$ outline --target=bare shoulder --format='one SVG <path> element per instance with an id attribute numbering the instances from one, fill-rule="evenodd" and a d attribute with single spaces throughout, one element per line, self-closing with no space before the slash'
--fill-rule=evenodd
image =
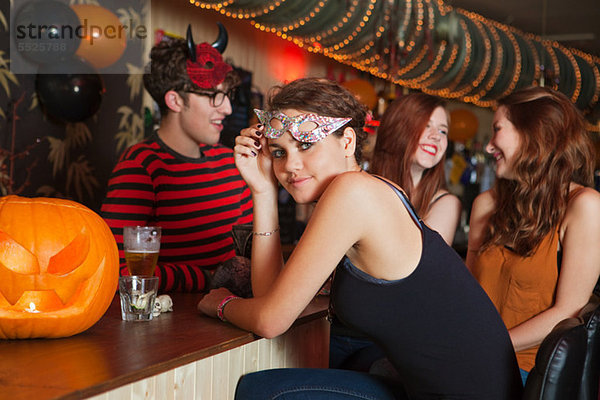
<path id="1" fill-rule="evenodd" d="M 317 208 L 322 208 L 330 205 L 336 208 L 345 208 L 349 210 L 356 208 L 356 204 L 361 204 L 370 200 L 370 179 L 369 175 L 363 172 L 346 172 L 335 177 L 327 187 L 317 204 Z"/>
<path id="2" fill-rule="evenodd" d="M 366 172 L 346 172 L 335 177 L 331 183 L 330 183 L 317 204 L 317 207 L 333 207 L 339 210 L 344 209 L 349 215 L 353 215 L 357 221 L 360 216 L 371 217 L 380 214 L 385 214 L 388 209 L 397 201 L 397 197 L 394 193 L 385 183 Z"/>
<path id="3" fill-rule="evenodd" d="M 327 188 L 325 193 L 332 193 L 336 195 L 351 195 L 356 199 L 358 198 L 369 197 L 373 195 L 372 191 L 377 189 L 379 186 L 379 182 L 368 173 L 355 171 L 357 172 L 349 172 L 343 173 L 335 177 L 331 183 Z"/>
<path id="4" fill-rule="evenodd" d="M 593 215 L 595 216 L 600 215 L 600 193 L 594 189 L 589 187 L 584 187 L 578 186 L 575 193 L 571 198 L 568 203 L 565 217 L 566 219 L 573 218 L 595 219 L 589 217 Z"/>
<path id="5" fill-rule="evenodd" d="M 496 207 L 495 200 L 492 190 L 488 190 L 483 192 L 476 197 L 474 201 L 472 206 L 471 215 L 475 214 L 479 216 L 488 214 L 492 212 Z"/>
<path id="6" fill-rule="evenodd" d="M 477 251 L 479 248 L 483 240 L 485 228 L 489 218 L 495 208 L 495 201 L 492 190 L 488 190 L 478 195 L 475 199 L 472 206 L 469 226 L 468 245 L 469 251 Z M 466 260 L 469 261 L 469 255 Z"/>
<path id="7" fill-rule="evenodd" d="M 462 208 L 462 204 L 459 198 L 455 195 L 451 193 L 446 190 L 440 190 L 435 195 L 431 206 L 431 210 L 438 210 L 450 212 L 459 212 Z"/>

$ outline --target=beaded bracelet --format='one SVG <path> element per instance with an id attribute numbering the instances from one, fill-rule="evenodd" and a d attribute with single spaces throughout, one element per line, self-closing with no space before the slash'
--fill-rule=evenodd
<path id="1" fill-rule="evenodd" d="M 226 322 L 227 322 L 223 314 L 224 308 L 229 302 L 236 299 L 242 298 L 234 295 L 229 295 L 223 299 L 217 307 L 217 313 L 216 311 L 217 316 L 221 321 Z"/>
<path id="2" fill-rule="evenodd" d="M 280 227 L 278 225 L 278 227 L 271 231 L 263 232 L 252 232 L 253 235 L 258 236 L 270 236 L 279 231 Z"/>

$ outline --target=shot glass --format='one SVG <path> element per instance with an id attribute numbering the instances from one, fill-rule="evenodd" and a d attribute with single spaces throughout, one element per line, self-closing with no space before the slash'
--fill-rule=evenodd
<path id="1" fill-rule="evenodd" d="M 137 276 L 123 276 L 119 278 L 119 289 L 122 320 L 127 321 L 148 321 L 153 319 L 153 310 L 158 288 L 159 277 Z"/>
<path id="2" fill-rule="evenodd" d="M 161 228 L 156 226 L 125 226 L 123 232 L 124 253 L 128 269 L 130 275 L 145 276 L 153 276 L 157 263 L 160 248 L 161 232 Z"/>

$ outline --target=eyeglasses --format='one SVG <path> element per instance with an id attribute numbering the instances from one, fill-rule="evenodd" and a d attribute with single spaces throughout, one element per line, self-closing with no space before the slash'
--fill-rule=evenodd
<path id="1" fill-rule="evenodd" d="M 185 92 L 196 94 L 196 95 L 209 97 L 209 104 L 213 107 L 218 107 L 222 105 L 226 97 L 229 98 L 230 102 L 234 101 L 235 90 L 232 89 L 226 92 L 220 90 L 212 91 L 205 91 L 207 92 L 192 90 L 188 90 Z"/>
<path id="2" fill-rule="evenodd" d="M 265 137 L 270 138 L 278 138 L 284 134 L 288 130 L 294 138 L 298 141 L 306 143 L 313 143 L 321 140 L 327 136 L 348 123 L 353 118 L 340 118 L 323 116 L 315 114 L 304 114 L 293 117 L 288 116 L 278 111 L 272 112 L 256 109 L 254 109 L 261 123 L 266 126 Z"/>

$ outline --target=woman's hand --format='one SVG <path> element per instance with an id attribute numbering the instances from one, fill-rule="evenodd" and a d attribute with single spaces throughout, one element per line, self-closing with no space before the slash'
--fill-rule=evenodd
<path id="1" fill-rule="evenodd" d="M 254 195 L 271 191 L 276 191 L 277 187 L 277 182 L 272 170 L 272 158 L 267 147 L 267 140 L 263 134 L 265 127 L 261 124 L 257 124 L 242 130 L 235 140 L 234 154 L 235 164 Z"/>
<path id="2" fill-rule="evenodd" d="M 208 316 L 216 318 L 217 316 L 217 308 L 223 299 L 228 296 L 233 294 L 226 288 L 219 288 L 212 290 L 203 297 L 200 301 L 197 306 L 197 310 L 207 315 Z"/>

